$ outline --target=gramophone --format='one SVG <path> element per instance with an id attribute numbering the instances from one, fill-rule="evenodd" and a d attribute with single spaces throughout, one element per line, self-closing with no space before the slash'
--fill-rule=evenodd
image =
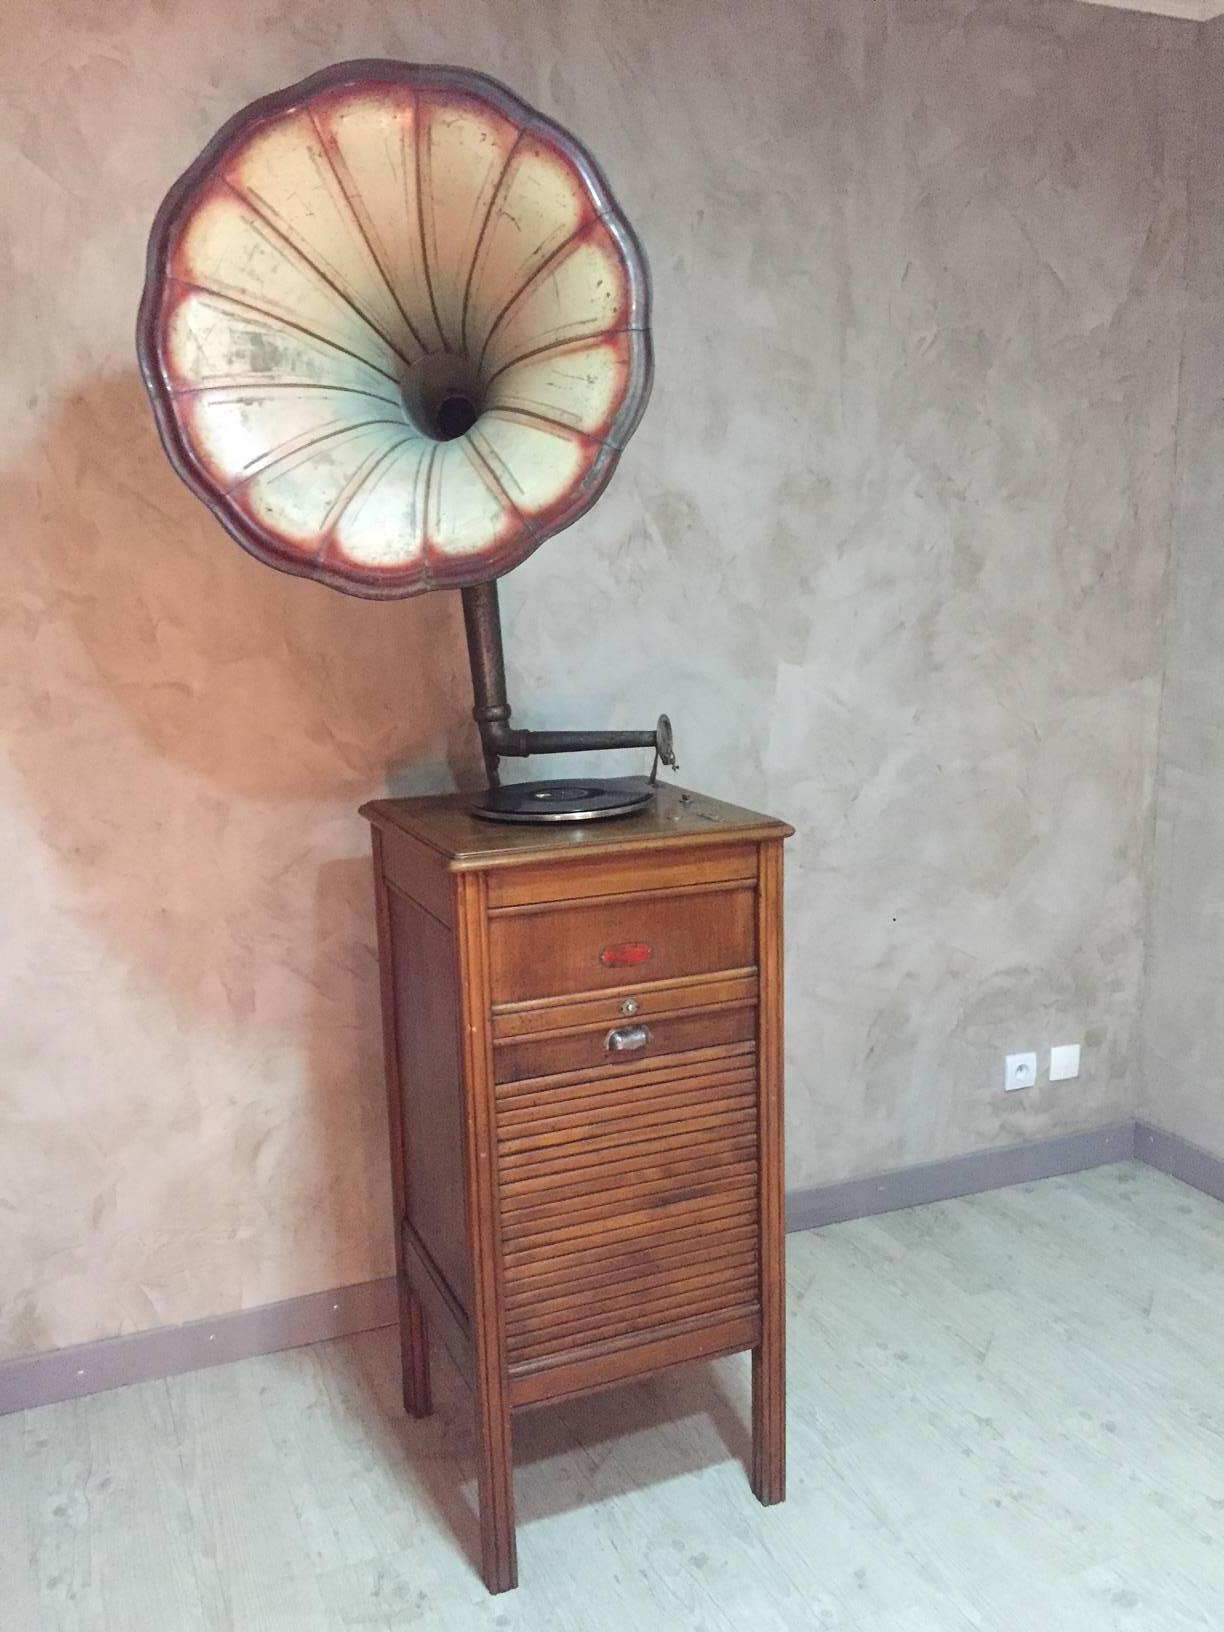
<path id="1" fill-rule="evenodd" d="M 489 78 L 463 70 L 367 61 L 340 65 L 250 106 L 225 126 L 169 194 L 153 228 L 138 337 L 142 366 L 167 451 L 181 475 L 243 547 L 268 564 L 350 594 L 385 600 L 448 587 L 461 590 L 488 789 L 471 803 L 458 794 L 372 801 L 361 809 L 371 824 L 404 1402 L 417 1418 L 431 1411 L 429 1330 L 437 1332 L 474 1392 L 482 1574 L 491 1592 L 516 1584 L 511 1413 L 712 1357 L 752 1351 L 753 1489 L 765 1505 L 783 1500 L 785 1471 L 780 852 L 790 827 L 768 816 L 653 783 L 660 761 L 675 767 L 667 718 L 649 732 L 520 731 L 510 724 L 495 580 L 596 502 L 640 417 L 650 388 L 649 288 L 643 254 L 594 162 L 574 139 Z M 654 749 L 651 779 L 499 785 L 501 758 L 604 748 Z M 579 822 L 531 830 L 473 822 L 471 812 L 499 821 Z M 584 819 L 638 815 L 593 828 Z"/>
<path id="2" fill-rule="evenodd" d="M 465 69 L 369 60 L 339 64 L 246 107 L 223 127 L 167 195 L 152 229 L 137 338 L 141 366 L 166 451 L 179 474 L 241 545 L 264 563 L 354 596 L 393 600 L 443 588 L 462 591 L 475 706 L 489 786 L 472 808 L 495 821 L 579 820 L 628 814 L 649 804 L 659 762 L 675 768 L 670 722 L 642 731 L 528 731 L 511 726 L 496 580 L 592 507 L 644 411 L 652 379 L 649 278 L 642 249 L 593 159 L 574 138 L 491 78 Z M 502 758 L 620 748 L 654 749 L 650 778 L 499 784 Z"/>

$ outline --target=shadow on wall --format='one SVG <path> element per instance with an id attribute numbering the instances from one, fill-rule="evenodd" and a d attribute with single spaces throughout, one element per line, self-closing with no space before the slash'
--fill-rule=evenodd
<path id="1" fill-rule="evenodd" d="M 369 841 L 356 806 L 379 794 L 475 785 L 480 775 L 458 595 L 384 604 L 359 601 L 271 570 L 247 556 L 181 483 L 164 456 L 136 371 L 93 380 L 51 412 L 26 454 L 0 473 L 0 503 L 8 531 L 1 623 L 0 728 L 17 798 L 44 844 L 29 855 L 33 947 L 26 954 L 39 1026 L 71 1013 L 85 1032 L 58 1063 L 48 1039 L 32 1036 L 50 1071 L 75 1070 L 110 1050 L 97 1075 L 145 1072 L 156 1054 L 173 1080 L 161 1090 L 189 1124 L 213 1128 L 216 1144 L 199 1158 L 233 1162 L 234 1183 L 313 1193 L 316 1178 L 289 1176 L 306 1140 L 319 1183 L 331 1160 L 385 1164 Z M 309 1256 L 361 1252 L 361 1243 L 329 1242 L 330 1212 L 322 1206 Z M 281 1178 L 276 1179 L 277 1118 L 298 1121 L 296 1150 L 280 1142 Z M 221 1197 L 197 1196 L 191 1205 L 221 1210 Z M 37 882 L 50 864 L 62 877 L 51 885 Z M 148 1013 L 151 1042 L 137 1036 Z M 191 1187 L 204 1175 L 178 1174 Z"/>
<path id="2" fill-rule="evenodd" d="M 220 793 L 267 801 L 373 795 L 384 780 L 409 773 L 436 786 L 477 776 L 458 595 L 430 595 L 397 604 L 361 601 L 272 570 L 246 555 L 176 477 L 158 441 L 143 386 L 134 373 L 101 379 L 67 400 L 32 453 L 3 478 L 4 515 L 33 518 L 21 566 L 30 614 L 49 623 L 70 622 L 93 684 L 158 755 L 196 773 Z M 44 699 L 51 733 L 81 711 L 80 676 L 49 684 Z M 61 688 L 69 704 L 66 716 L 55 708 Z"/>
<path id="3" fill-rule="evenodd" d="M 317 868 L 313 920 L 312 995 L 299 1045 L 304 1055 L 308 1098 L 301 1108 L 301 1134 L 296 1145 L 299 1214 L 318 1238 L 352 1252 L 366 1243 L 378 1243 L 378 1261 L 368 1268 L 371 1275 L 393 1275 L 392 1217 L 377 948 L 375 942 L 371 861 L 365 856 L 324 862 Z M 351 1278 L 338 1268 L 340 1281 Z"/>

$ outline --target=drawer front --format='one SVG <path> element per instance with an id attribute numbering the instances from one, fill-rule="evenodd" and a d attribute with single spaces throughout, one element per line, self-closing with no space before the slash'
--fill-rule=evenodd
<path id="1" fill-rule="evenodd" d="M 756 1017 L 755 1000 L 749 999 L 736 1004 L 692 1009 L 663 1018 L 621 1017 L 614 1023 L 516 1039 L 494 1040 L 495 1081 L 502 1083 L 579 1070 L 589 1071 L 630 1060 L 643 1063 L 688 1050 L 751 1040 L 755 1035 Z"/>
<path id="2" fill-rule="evenodd" d="M 496 1042 L 593 1026 L 614 1027 L 638 1021 L 662 1020 L 699 1006 L 756 1002 L 759 981 L 754 970 L 745 970 L 614 988 L 604 993 L 583 993 L 557 998 L 497 1005 L 493 1008 L 493 1035 Z"/>
<path id="3" fill-rule="evenodd" d="M 494 908 L 542 902 L 590 898 L 727 881 L 755 882 L 758 869 L 757 845 L 743 843 L 682 850 L 663 849 L 653 854 L 636 849 L 630 856 L 615 855 L 599 858 L 550 859 L 547 863 L 520 865 L 492 872 L 489 878 L 489 905 Z"/>
<path id="4" fill-rule="evenodd" d="M 492 997 L 495 1004 L 574 993 L 591 993 L 637 981 L 646 982 L 745 969 L 756 965 L 755 888 L 748 884 L 731 884 L 538 907 L 507 908 L 490 912 L 489 932 Z"/>
<path id="5" fill-rule="evenodd" d="M 660 1336 L 752 1314 L 759 1309 L 757 1082 L 755 1044 L 746 1040 L 591 1073 L 576 1071 L 500 1086 L 497 1091 L 498 1173 L 506 1337 L 511 1372 L 520 1374 L 600 1352 L 658 1341 Z"/>

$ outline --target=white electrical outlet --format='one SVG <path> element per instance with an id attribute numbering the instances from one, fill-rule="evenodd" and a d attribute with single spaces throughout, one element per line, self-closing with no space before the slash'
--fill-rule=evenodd
<path id="1" fill-rule="evenodd" d="M 1035 1051 L 1006 1055 L 1005 1064 L 1004 1089 L 1010 1091 L 1032 1087 L 1037 1079 L 1037 1056 Z"/>
<path id="2" fill-rule="evenodd" d="M 1081 1044 L 1070 1044 L 1051 1047 L 1049 1066 L 1049 1078 L 1051 1082 L 1073 1079 L 1079 1076 Z"/>

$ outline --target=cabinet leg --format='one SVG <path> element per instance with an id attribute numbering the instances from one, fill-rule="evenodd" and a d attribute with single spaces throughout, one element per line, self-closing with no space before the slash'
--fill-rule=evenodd
<path id="1" fill-rule="evenodd" d="M 482 1576 L 490 1594 L 504 1592 L 517 1586 L 517 1563 L 510 1414 L 500 1390 L 486 1388 L 481 1381 L 477 1389 L 479 1453 L 478 1476 Z"/>
<path id="2" fill-rule="evenodd" d="M 415 1418 L 427 1417 L 432 1411 L 427 1321 L 419 1300 L 405 1282 L 400 1285 L 400 1330 L 404 1402 L 406 1411 Z"/>
<path id="3" fill-rule="evenodd" d="M 762 1505 L 773 1505 L 785 1500 L 785 1404 L 784 1345 L 781 1340 L 765 1341 L 752 1351 L 752 1412 L 753 1446 L 752 1489 Z"/>
<path id="4" fill-rule="evenodd" d="M 785 1499 L 785 1229 L 782 1088 L 782 849 L 780 841 L 772 840 L 759 846 L 758 897 L 759 1000 L 758 1017 L 761 1338 L 752 1355 L 753 1490 L 762 1505 L 773 1505 Z"/>

